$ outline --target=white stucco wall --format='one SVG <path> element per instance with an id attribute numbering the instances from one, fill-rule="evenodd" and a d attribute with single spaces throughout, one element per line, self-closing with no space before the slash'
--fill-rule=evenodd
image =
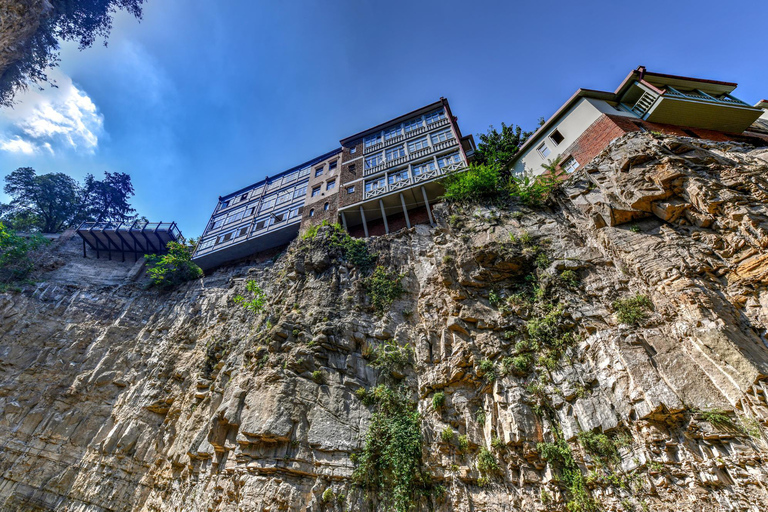
<path id="1" fill-rule="evenodd" d="M 541 135 L 537 139 L 523 154 L 516 162 L 513 168 L 514 172 L 519 173 L 528 172 L 532 174 L 542 174 L 544 170 L 542 166 L 555 158 L 571 145 L 577 138 L 603 114 L 620 115 L 631 117 L 637 117 L 629 112 L 617 110 L 606 101 L 589 98 L 581 98 L 558 122 Z M 565 139 L 559 144 L 555 144 L 549 136 L 557 129 Z M 550 150 L 550 154 L 543 158 L 537 149 L 544 141 Z M 581 166 L 585 162 L 579 162 Z"/>

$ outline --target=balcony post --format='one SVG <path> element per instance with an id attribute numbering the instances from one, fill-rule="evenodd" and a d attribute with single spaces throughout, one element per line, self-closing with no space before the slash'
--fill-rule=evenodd
<path id="1" fill-rule="evenodd" d="M 425 204 L 426 209 L 428 214 L 429 222 L 430 220 L 430 225 L 434 227 L 435 224 L 434 221 L 431 210 L 428 200 L 428 197 L 425 189 L 424 186 L 420 186 L 421 190 Z"/>
<path id="2" fill-rule="evenodd" d="M 411 225 L 408 214 L 404 197 L 402 193 L 399 194 L 404 214 L 406 222 L 407 228 L 410 229 Z"/>
<path id="3" fill-rule="evenodd" d="M 366 220 L 363 207 L 362 204 L 359 208 L 363 225 L 365 237 L 369 237 L 369 234 Z"/>
<path id="4" fill-rule="evenodd" d="M 390 232 L 388 227 L 388 223 L 385 208 L 381 199 L 379 199 L 379 203 L 381 211 L 386 234 L 389 234 Z"/>
<path id="5" fill-rule="evenodd" d="M 340 212 L 343 226 L 345 231 L 348 232 L 348 228 L 346 218 L 344 212 Z"/>

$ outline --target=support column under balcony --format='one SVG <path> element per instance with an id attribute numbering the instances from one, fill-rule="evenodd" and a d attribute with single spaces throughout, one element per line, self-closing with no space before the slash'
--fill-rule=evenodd
<path id="1" fill-rule="evenodd" d="M 359 206 L 365 236 L 366 238 L 369 237 L 369 234 L 366 220 L 364 211 L 363 206 Z"/>
<path id="2" fill-rule="evenodd" d="M 346 217 L 343 211 L 341 212 L 340 212 L 343 226 L 345 231 L 348 232 L 348 228 L 347 224 Z"/>
<path id="3" fill-rule="evenodd" d="M 409 217 L 407 210 L 406 203 L 404 197 L 402 193 L 399 194 L 407 227 L 409 230 L 411 227 L 411 225 Z"/>
<path id="4" fill-rule="evenodd" d="M 423 185 L 420 187 L 425 203 L 425 207 L 427 211 L 430 224 L 433 228 L 435 224 L 428 199 L 428 197 L 425 189 Z"/>
<path id="5" fill-rule="evenodd" d="M 380 198 L 379 200 L 379 204 L 381 211 L 386 234 L 390 234 L 385 208 L 383 202 Z"/>

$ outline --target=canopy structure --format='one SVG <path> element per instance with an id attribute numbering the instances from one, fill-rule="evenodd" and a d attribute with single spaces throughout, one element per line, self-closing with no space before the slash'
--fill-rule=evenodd
<path id="1" fill-rule="evenodd" d="M 96 222 L 84 222 L 77 228 L 77 233 L 83 240 L 83 256 L 86 257 L 86 245 L 95 251 L 98 259 L 102 252 L 106 252 L 111 261 L 113 252 L 121 255 L 124 262 L 126 254 L 133 254 L 135 261 L 145 254 L 156 254 L 166 252 L 166 244 L 171 241 L 179 241 L 184 239 L 175 222 L 165 223 L 161 222 L 153 223 L 138 220 L 130 223 Z"/>

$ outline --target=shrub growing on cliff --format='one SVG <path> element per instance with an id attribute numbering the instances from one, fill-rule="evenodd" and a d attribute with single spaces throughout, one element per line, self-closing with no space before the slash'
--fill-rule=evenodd
<path id="1" fill-rule="evenodd" d="M 171 289 L 183 283 L 203 276 L 203 271 L 195 264 L 191 261 L 192 251 L 186 245 L 176 242 L 168 242 L 167 246 L 168 252 L 162 255 L 150 254 L 152 255 L 144 255 L 147 263 L 147 274 L 149 275 L 152 285 L 165 290 Z"/>
<path id="2" fill-rule="evenodd" d="M 258 285 L 255 280 L 248 280 L 246 283 L 246 290 L 250 296 L 250 300 L 242 295 L 238 295 L 233 299 L 236 304 L 242 305 L 246 310 L 250 311 L 254 314 L 259 314 L 265 309 L 266 301 L 266 294 Z"/>
<path id="3" fill-rule="evenodd" d="M 422 439 L 419 414 L 414 403 L 410 401 L 403 388 L 395 389 L 384 386 L 378 386 L 375 391 L 376 407 L 366 436 L 364 449 L 357 459 L 359 463 L 353 474 L 353 480 L 367 491 L 369 499 L 379 501 L 379 510 L 391 510 L 399 512 L 409 512 L 420 497 L 430 492 L 429 475 L 422 469 Z"/>
<path id="4" fill-rule="evenodd" d="M 17 235 L 10 230 L 0 221 L 0 291 L 4 291 L 7 286 L 12 283 L 25 280 L 34 267 L 34 265 L 30 257 L 30 253 L 35 250 L 48 243 L 48 240 L 39 235 L 34 235 L 30 237 L 22 237 Z"/>
<path id="5" fill-rule="evenodd" d="M 537 207 L 543 205 L 546 200 L 553 191 L 558 187 L 565 177 L 565 172 L 554 168 L 554 170 L 535 176 L 517 176 L 513 175 L 510 179 L 508 186 L 510 196 L 518 200 L 527 206 L 532 207 Z"/>
<path id="6" fill-rule="evenodd" d="M 467 171 L 451 174 L 444 178 L 442 182 L 445 189 L 444 198 L 450 202 L 463 202 L 467 203 L 478 202 L 498 198 L 502 191 L 500 176 L 497 167 L 490 165 L 471 165 Z"/>
<path id="7" fill-rule="evenodd" d="M 638 294 L 636 296 L 617 300 L 612 305 L 616 313 L 616 317 L 619 322 L 632 325 L 636 325 L 648 316 L 647 312 L 653 310 L 653 305 L 649 298 L 644 295 Z"/>
<path id="8" fill-rule="evenodd" d="M 363 285 L 369 295 L 374 312 L 381 314 L 388 310 L 394 301 L 402 295 L 405 291 L 401 283 L 403 275 L 392 271 L 387 271 L 384 267 L 378 266 L 371 275 L 363 281 Z"/>

